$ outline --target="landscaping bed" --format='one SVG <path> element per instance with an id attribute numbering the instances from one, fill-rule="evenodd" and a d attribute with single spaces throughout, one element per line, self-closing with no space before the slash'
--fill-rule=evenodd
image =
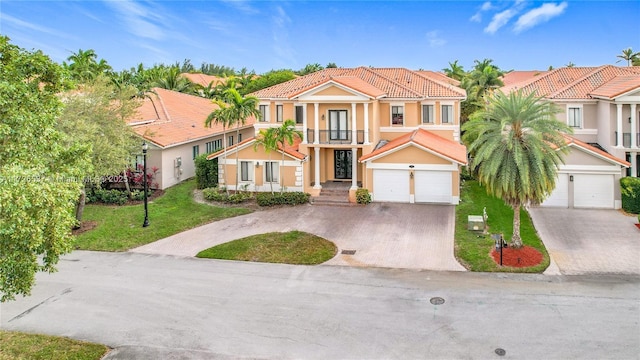
<path id="1" fill-rule="evenodd" d="M 533 255 L 527 252 L 527 256 L 520 252 L 520 256 L 515 255 L 516 249 L 504 248 L 503 259 L 503 266 L 499 266 L 499 254 L 497 263 L 494 256 L 495 248 L 495 243 L 490 235 L 502 233 L 505 240 L 510 241 L 512 234 L 513 210 L 500 199 L 487 195 L 486 190 L 476 181 L 467 179 L 462 186 L 461 193 L 461 202 L 456 208 L 455 251 L 455 256 L 462 265 L 470 271 L 487 272 L 518 272 L 541 273 L 549 266 L 549 256 L 533 225 L 526 209 L 521 209 L 521 237 L 525 248 L 531 248 L 540 254 L 541 259 L 537 265 L 533 265 Z M 485 206 L 488 216 L 488 230 L 486 234 L 471 231 L 467 229 L 469 215 L 481 215 Z M 522 265 L 525 257 L 532 265 L 528 266 Z M 506 257 L 514 255 L 513 260 L 505 261 Z M 520 257 L 520 264 L 516 261 Z"/>

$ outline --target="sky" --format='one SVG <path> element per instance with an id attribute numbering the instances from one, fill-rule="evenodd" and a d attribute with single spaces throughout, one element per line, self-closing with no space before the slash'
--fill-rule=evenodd
<path id="1" fill-rule="evenodd" d="M 572 63 L 576 66 L 596 66 L 616 63 L 623 49 L 630 48 L 640 52 L 640 1 L 396 1 L 257 1 L 235 0 L 211 1 L 110 1 L 24 1 L 2 0 L 0 4 L 0 34 L 8 36 L 12 43 L 28 50 L 41 50 L 57 62 L 61 62 L 80 49 L 92 49 L 116 70 L 128 69 L 142 63 L 147 67 L 160 63 L 171 64 L 188 59 L 198 68 L 204 62 L 262 73 L 274 69 L 300 69 L 311 63 L 327 64 L 332 62 L 341 67 L 371 66 L 376 67 L 399 67 L 440 71 L 455 60 L 468 71 L 476 60 L 490 59 L 503 70 L 546 70 L 549 66 L 560 67 Z"/>

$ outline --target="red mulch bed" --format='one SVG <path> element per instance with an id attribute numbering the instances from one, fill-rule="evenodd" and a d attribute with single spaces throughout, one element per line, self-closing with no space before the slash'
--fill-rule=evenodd
<path id="1" fill-rule="evenodd" d="M 640 223 L 638 223 L 636 224 L 635 225 L 639 230 L 640 228 Z"/>
<path id="2" fill-rule="evenodd" d="M 524 246 L 519 249 L 508 247 L 502 248 L 503 266 L 518 267 L 528 267 L 537 265 L 541 263 L 543 259 L 543 255 L 535 248 L 528 246 Z M 490 254 L 497 264 L 500 264 L 500 253 L 495 250 L 495 247 Z"/>

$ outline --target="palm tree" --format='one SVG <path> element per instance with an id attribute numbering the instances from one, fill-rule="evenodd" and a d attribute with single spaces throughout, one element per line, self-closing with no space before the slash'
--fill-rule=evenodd
<path id="1" fill-rule="evenodd" d="M 640 56 L 640 52 L 638 52 L 634 53 L 632 49 L 633 48 L 629 48 L 622 50 L 622 54 L 616 56 L 622 60 L 618 60 L 618 62 L 622 61 L 623 60 L 627 61 L 627 66 L 631 66 L 637 62 L 637 60 Z"/>
<path id="2" fill-rule="evenodd" d="M 171 67 L 165 70 L 158 74 L 153 84 L 156 87 L 175 91 L 185 93 L 190 93 L 194 87 L 194 84 L 186 78 L 182 76 L 179 67 Z"/>
<path id="3" fill-rule="evenodd" d="M 458 64 L 458 60 L 455 60 L 453 63 L 449 62 L 449 68 L 445 68 L 441 70 L 449 77 L 456 80 L 461 81 L 465 77 L 466 73 L 461 65 Z"/>
<path id="4" fill-rule="evenodd" d="M 302 132 L 296 129 L 295 121 L 291 119 L 286 119 L 280 127 L 275 128 L 274 135 L 276 144 L 281 148 L 282 160 L 280 168 L 280 172 L 281 192 L 285 191 L 284 190 L 284 184 L 282 172 L 283 172 L 284 164 L 285 149 L 287 145 L 291 146 L 294 142 L 296 137 L 302 138 Z"/>
<path id="5" fill-rule="evenodd" d="M 272 127 L 260 130 L 258 135 L 254 144 L 254 150 L 256 150 L 258 146 L 264 146 L 265 152 L 269 154 L 269 162 L 271 162 L 271 152 L 277 150 L 278 148 L 276 129 L 277 128 Z M 269 182 L 272 194 L 274 193 L 273 188 L 273 182 L 271 181 Z"/>
<path id="6" fill-rule="evenodd" d="M 210 127 L 212 123 L 218 124 L 222 124 L 223 128 L 223 147 L 224 169 L 224 179 L 225 187 L 227 195 L 229 194 L 227 178 L 227 155 L 226 132 L 227 128 L 232 125 L 233 121 L 230 116 L 229 105 L 221 101 L 218 100 L 213 102 L 220 106 L 207 116 L 205 122 L 205 126 Z"/>
<path id="7" fill-rule="evenodd" d="M 563 156 L 566 151 L 564 134 L 571 132 L 571 128 L 554 118 L 558 110 L 552 103 L 537 97 L 533 94 L 525 95 L 520 90 L 506 95 L 500 91 L 490 97 L 488 107 L 474 113 L 469 121 L 461 127 L 464 132 L 463 139 L 473 157 L 470 166 L 476 173 L 480 182 L 486 187 L 488 193 L 502 199 L 514 209 L 512 246 L 518 248 L 522 246 L 520 235 L 520 208 L 527 204 L 539 204 L 555 189 L 558 164 L 563 163 Z"/>
<path id="8" fill-rule="evenodd" d="M 68 70 L 72 78 L 81 81 L 86 81 L 94 79 L 101 74 L 108 74 L 112 69 L 110 65 L 102 58 L 98 63 L 96 52 L 92 49 L 86 50 L 79 49 L 77 53 L 72 53 L 67 59 L 68 63 L 63 61 L 63 67 Z"/>
<path id="9" fill-rule="evenodd" d="M 258 109 L 259 100 L 254 96 L 243 97 L 235 87 L 235 81 L 228 81 L 226 85 L 232 85 L 224 91 L 222 95 L 222 99 L 214 100 L 220 107 L 208 116 L 205 125 L 210 126 L 212 120 L 223 124 L 223 135 L 226 143 L 225 128 L 236 125 L 236 139 L 238 138 L 240 126 L 245 124 L 247 119 L 252 116 L 257 118 L 262 115 Z M 224 145 L 225 149 L 225 185 L 226 183 L 226 145 Z M 238 184 L 238 171 L 236 171 L 236 187 Z M 238 164 L 238 153 L 236 150 L 236 164 Z M 215 120 L 219 118 L 221 120 Z"/>

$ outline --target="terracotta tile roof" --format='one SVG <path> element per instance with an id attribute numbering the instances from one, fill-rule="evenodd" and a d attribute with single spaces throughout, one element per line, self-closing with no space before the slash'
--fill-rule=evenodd
<path id="1" fill-rule="evenodd" d="M 222 125 L 213 123 L 211 128 L 205 127 L 205 121 L 208 115 L 218 107 L 211 100 L 160 88 L 153 88 L 154 94 L 149 94 L 150 98 L 146 98 L 138 109 L 136 114 L 127 121 L 137 134 L 161 147 L 167 147 L 216 135 L 223 133 Z M 253 126 L 255 119 L 250 117 L 241 129 Z"/>
<path id="2" fill-rule="evenodd" d="M 415 72 L 426 77 L 456 86 L 460 86 L 461 82 L 455 79 L 449 77 L 445 74 L 441 72 L 432 71 L 428 70 L 417 70 Z"/>
<path id="3" fill-rule="evenodd" d="M 596 89 L 602 86 L 617 76 L 622 75 L 631 75 L 639 73 L 638 67 L 618 67 L 610 65 L 606 65 L 598 67 L 568 67 L 555 69 L 534 78 L 500 88 L 504 92 L 508 92 L 520 89 L 527 94 L 534 92 L 537 96 L 542 96 L 549 99 L 591 99 L 590 93 Z"/>
<path id="4" fill-rule="evenodd" d="M 250 95 L 260 98 L 290 99 L 304 92 L 324 84 L 332 79 L 337 82 L 343 81 L 345 86 L 349 85 L 358 86 L 357 90 L 367 94 L 379 94 L 385 98 L 417 99 L 432 98 L 465 98 L 466 94 L 464 90 L 445 81 L 439 76 L 432 76 L 402 68 L 377 68 L 359 67 L 357 68 L 332 68 L 326 69 L 257 91 Z M 352 79 L 359 78 L 358 82 Z M 368 84 L 365 88 L 362 83 Z"/>
<path id="5" fill-rule="evenodd" d="M 467 156 L 466 147 L 459 143 L 446 139 L 426 130 L 420 128 L 395 139 L 370 153 L 359 158 L 360 163 L 378 156 L 384 153 L 410 143 L 412 143 L 428 149 L 442 157 L 449 159 L 463 165 L 467 163 Z"/>
<path id="6" fill-rule="evenodd" d="M 304 160 L 306 157 L 306 155 L 298 151 L 300 142 L 302 141 L 300 138 L 296 137 L 293 144 L 285 146 L 284 153 L 300 160 Z M 244 140 L 241 142 L 231 146 L 227 147 L 227 154 L 233 153 L 237 149 L 243 148 L 247 144 L 255 142 L 256 138 L 252 136 L 251 138 Z M 207 161 L 218 157 L 224 154 L 224 150 L 219 150 L 219 151 L 212 153 L 207 156 Z M 282 147 L 278 145 L 278 150 L 282 153 Z M 272 160 L 276 162 L 276 159 Z"/>
<path id="7" fill-rule="evenodd" d="M 509 86 L 513 84 L 525 81 L 530 80 L 535 77 L 545 74 L 548 71 L 531 70 L 533 71 L 511 71 L 505 74 L 502 79 L 504 86 Z"/>
<path id="8" fill-rule="evenodd" d="M 188 79 L 192 82 L 201 86 L 206 87 L 212 82 L 214 86 L 218 84 L 227 80 L 226 78 L 210 75 L 198 73 L 183 73 L 180 75 Z"/>
<path id="9" fill-rule="evenodd" d="M 357 77 L 353 76 L 336 76 L 331 78 L 334 82 L 342 85 L 360 92 L 371 97 L 376 98 L 385 95 L 385 92 L 361 79 Z"/>
<path id="10" fill-rule="evenodd" d="M 629 92 L 640 88 L 640 74 L 636 75 L 625 75 L 617 76 L 602 86 L 592 91 L 590 94 L 593 97 L 603 97 L 609 99 L 613 99 L 619 96 Z"/>
<path id="11" fill-rule="evenodd" d="M 569 135 L 564 135 L 566 144 L 570 147 L 575 146 L 582 148 L 588 151 L 596 154 L 600 156 L 627 168 L 632 165 L 628 162 L 618 158 L 598 148 L 588 144 Z"/>

